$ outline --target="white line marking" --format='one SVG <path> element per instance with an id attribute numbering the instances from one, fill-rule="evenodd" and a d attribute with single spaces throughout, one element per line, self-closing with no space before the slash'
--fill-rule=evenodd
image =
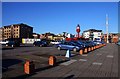
<path id="1" fill-rule="evenodd" d="M 102 65 L 102 63 L 94 62 L 91 64 L 96 65 Z"/>
<path id="2" fill-rule="evenodd" d="M 88 61 L 85 59 L 79 59 L 79 61 Z"/>
<path id="3" fill-rule="evenodd" d="M 107 55 L 106 57 L 111 58 L 115 57 L 112 55 Z"/>
<path id="4" fill-rule="evenodd" d="M 99 55 L 103 55 L 101 54 L 96 54 Z"/>
<path id="5" fill-rule="evenodd" d="M 61 65 L 65 65 L 66 66 L 71 64 L 76 61 L 78 60 L 72 60 L 59 64 Z"/>
<path id="6" fill-rule="evenodd" d="M 81 55 L 84 56 L 89 56 L 87 54 L 85 55 Z"/>

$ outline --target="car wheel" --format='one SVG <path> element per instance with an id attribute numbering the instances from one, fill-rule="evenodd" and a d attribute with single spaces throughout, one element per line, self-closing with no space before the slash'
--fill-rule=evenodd
<path id="1" fill-rule="evenodd" d="M 6 46 L 8 46 L 7 43 Z"/>
<path id="2" fill-rule="evenodd" d="M 72 50 L 75 52 L 77 52 L 77 49 L 75 48 Z"/>
<path id="3" fill-rule="evenodd" d="M 42 47 L 42 45 L 39 46 Z"/>
<path id="4" fill-rule="evenodd" d="M 11 47 L 14 47 L 14 45 L 11 45 Z"/>
<path id="5" fill-rule="evenodd" d="M 59 50 L 62 48 L 58 47 L 56 48 Z"/>

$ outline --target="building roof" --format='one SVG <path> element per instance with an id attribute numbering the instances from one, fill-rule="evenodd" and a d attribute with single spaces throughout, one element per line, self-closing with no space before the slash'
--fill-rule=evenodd
<path id="1" fill-rule="evenodd" d="M 11 25 L 17 25 L 19 26 L 24 25 L 32 28 L 34 28 L 28 25 L 23 23 L 18 23 L 20 24 L 14 24 L 3 26 L 4 27 L 11 27 Z"/>
<path id="2" fill-rule="evenodd" d="M 82 31 L 85 32 L 102 32 L 102 30 L 90 29 L 88 30 Z"/>

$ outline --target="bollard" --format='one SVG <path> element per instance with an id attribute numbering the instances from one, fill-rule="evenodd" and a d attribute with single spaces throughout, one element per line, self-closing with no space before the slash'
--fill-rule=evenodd
<path id="1" fill-rule="evenodd" d="M 91 50 L 90 46 L 88 49 L 89 53 Z"/>
<path id="2" fill-rule="evenodd" d="M 98 45 L 96 47 L 98 50 Z"/>
<path id="3" fill-rule="evenodd" d="M 92 47 L 90 47 L 91 49 L 92 52 Z"/>
<path id="4" fill-rule="evenodd" d="M 96 49 L 94 45 L 94 51 Z"/>
<path id="5" fill-rule="evenodd" d="M 87 53 L 88 52 L 88 48 L 85 48 L 84 51 L 84 53 Z"/>
<path id="6" fill-rule="evenodd" d="M 24 71 L 27 75 L 28 74 L 34 73 L 35 67 L 34 63 L 32 62 L 34 61 L 30 61 L 28 59 L 24 65 Z"/>
<path id="7" fill-rule="evenodd" d="M 94 50 L 93 46 L 92 48 L 91 46 L 92 50 Z"/>
<path id="8" fill-rule="evenodd" d="M 49 65 L 54 66 L 56 64 L 56 60 L 55 56 L 50 56 L 49 59 Z"/>
<path id="9" fill-rule="evenodd" d="M 82 48 L 79 52 L 79 53 L 81 56 L 84 52 Z"/>

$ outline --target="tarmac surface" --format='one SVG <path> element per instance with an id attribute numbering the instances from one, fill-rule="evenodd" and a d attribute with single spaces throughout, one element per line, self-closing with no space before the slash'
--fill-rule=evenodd
<path id="1" fill-rule="evenodd" d="M 64 50 L 59 50 L 53 46 L 47 47 L 34 47 L 31 45 L 24 45 L 20 47 L 10 48 L 10 47 L 2 49 L 2 70 L 3 68 L 2 74 L 3 78 L 12 77 L 16 79 L 20 79 L 27 78 L 25 79 L 34 78 L 43 78 L 41 77 L 48 78 L 63 78 L 68 79 L 80 77 L 82 78 L 85 77 L 118 77 L 118 46 L 115 44 L 108 44 L 105 46 L 90 52 L 86 54 L 80 55 L 79 52 L 73 52 L 71 51 L 72 56 L 70 59 L 70 60 L 64 57 L 66 53 L 66 51 Z M 26 60 L 31 60 L 34 62 L 35 66 L 35 73 L 28 75 L 24 73 L 24 64 Z M 57 60 L 58 64 L 54 66 L 49 66 L 48 64 L 48 60 L 50 55 L 53 55 L 57 57 Z"/>

